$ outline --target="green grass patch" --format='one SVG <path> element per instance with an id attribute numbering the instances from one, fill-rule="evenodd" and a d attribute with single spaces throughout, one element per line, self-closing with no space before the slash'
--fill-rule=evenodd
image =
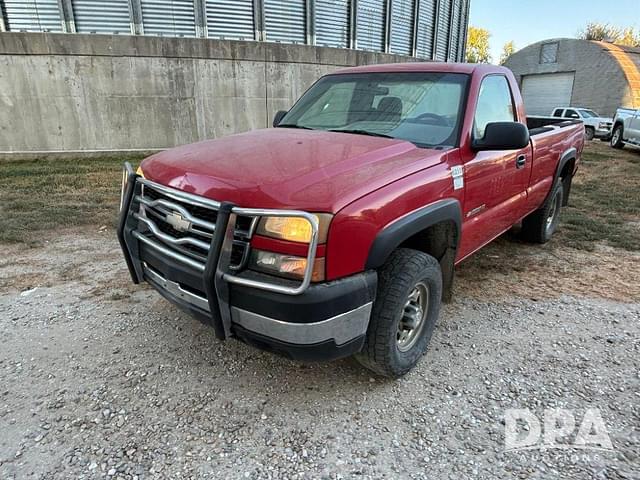
<path id="1" fill-rule="evenodd" d="M 582 163 L 573 183 L 569 206 L 563 209 L 559 234 L 565 244 L 579 249 L 592 250 L 596 243 L 605 243 L 611 246 L 628 250 L 640 250 L 640 183 L 640 152 L 631 150 L 615 150 L 603 144 L 592 141 L 583 154 Z"/>
<path id="2" fill-rule="evenodd" d="M 111 227 L 115 226 L 119 199 L 122 165 L 125 160 L 137 165 L 141 161 L 141 156 L 124 156 L 120 158 L 76 159 L 42 159 L 30 161 L 0 161 L 0 242 L 14 242 L 37 243 L 47 238 L 47 233 L 57 228 L 90 225 L 98 228 L 103 225 Z"/>

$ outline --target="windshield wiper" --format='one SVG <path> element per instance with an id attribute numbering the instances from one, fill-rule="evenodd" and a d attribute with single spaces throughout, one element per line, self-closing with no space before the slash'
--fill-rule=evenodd
<path id="1" fill-rule="evenodd" d="M 277 128 L 296 128 L 301 129 L 314 130 L 313 128 L 305 126 L 294 124 L 279 124 L 278 123 Z"/>
<path id="2" fill-rule="evenodd" d="M 329 129 L 328 131 L 332 132 L 336 132 L 356 134 L 372 136 L 394 139 L 395 137 L 385 134 L 359 129 Z"/>

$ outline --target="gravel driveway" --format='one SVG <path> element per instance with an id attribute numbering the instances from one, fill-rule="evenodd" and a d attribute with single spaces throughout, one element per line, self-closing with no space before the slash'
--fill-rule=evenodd
<path id="1" fill-rule="evenodd" d="M 430 350 L 415 370 L 398 382 L 376 378 L 349 359 L 328 364 L 300 364 L 247 347 L 237 341 L 218 342 L 211 330 L 177 310 L 148 288 L 131 286 L 111 232 L 64 234 L 45 246 L 29 250 L 7 245 L 0 269 L 0 478 L 391 478 L 585 478 L 640 478 L 640 304 L 579 296 L 496 297 L 488 281 L 484 301 L 464 294 L 464 284 L 458 284 L 455 302 L 445 307 Z M 504 415 L 508 408 L 529 409 L 542 420 L 546 408 L 571 409 L 579 423 L 587 408 L 600 409 L 614 451 L 579 450 L 574 448 L 505 452 Z"/>

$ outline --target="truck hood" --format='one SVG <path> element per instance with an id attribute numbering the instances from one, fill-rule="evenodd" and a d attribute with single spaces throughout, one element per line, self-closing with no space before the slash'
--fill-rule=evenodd
<path id="1" fill-rule="evenodd" d="M 142 168 L 146 178 L 161 184 L 219 201 L 229 201 L 243 207 L 266 208 L 292 208 L 318 212 L 336 212 L 358 198 L 407 175 L 440 163 L 447 154 L 441 150 L 419 148 L 407 141 L 353 134 L 285 128 L 270 128 L 182 146 L 158 153 L 143 161 Z"/>

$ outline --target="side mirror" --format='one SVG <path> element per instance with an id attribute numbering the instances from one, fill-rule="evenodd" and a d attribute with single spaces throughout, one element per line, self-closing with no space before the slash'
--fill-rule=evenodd
<path id="1" fill-rule="evenodd" d="M 523 124 L 516 122 L 493 122 L 486 125 L 484 138 L 472 140 L 472 149 L 476 151 L 495 150 L 517 150 L 526 147 L 529 143 L 530 137 L 528 128 Z"/>
<path id="2" fill-rule="evenodd" d="M 274 116 L 272 126 L 275 127 L 279 124 L 282 119 L 288 112 L 283 110 L 280 110 L 279 112 L 278 110 Z"/>

